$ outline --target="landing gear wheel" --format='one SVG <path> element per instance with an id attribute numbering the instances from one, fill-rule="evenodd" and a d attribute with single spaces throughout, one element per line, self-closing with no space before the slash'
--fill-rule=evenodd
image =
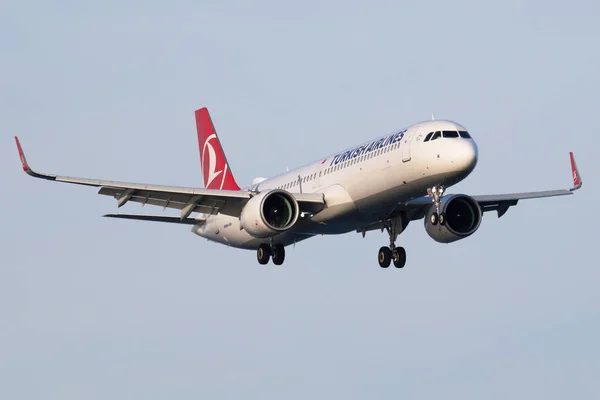
<path id="1" fill-rule="evenodd" d="M 402 268 L 405 266 L 406 260 L 406 252 L 404 248 L 402 247 L 398 247 L 394 249 L 393 256 L 393 262 L 395 267 L 398 268 Z"/>
<path id="2" fill-rule="evenodd" d="M 446 222 L 445 217 L 445 213 L 441 213 L 439 216 L 439 224 L 443 226 Z"/>
<path id="3" fill-rule="evenodd" d="M 279 265 L 283 264 L 285 257 L 285 250 L 284 246 L 280 244 L 276 244 L 273 248 L 273 253 L 272 260 L 275 265 Z"/>
<path id="4" fill-rule="evenodd" d="M 446 221 L 445 222 L 445 217 L 444 213 L 440 213 L 440 208 L 441 200 L 445 190 L 444 186 L 435 186 L 428 189 L 428 195 L 432 196 L 435 207 L 435 212 L 432 213 L 430 217 L 430 223 L 435 226 L 439 223 L 440 225 L 444 225 Z"/>
<path id="5" fill-rule="evenodd" d="M 260 244 L 257 250 L 257 259 L 259 263 L 260 264 L 264 265 L 268 263 L 270 258 L 271 253 L 271 249 L 269 245 L 264 243 Z"/>
<path id="6" fill-rule="evenodd" d="M 392 257 L 392 253 L 389 247 L 381 247 L 378 254 L 378 261 L 381 268 L 388 268 L 391 262 Z"/>

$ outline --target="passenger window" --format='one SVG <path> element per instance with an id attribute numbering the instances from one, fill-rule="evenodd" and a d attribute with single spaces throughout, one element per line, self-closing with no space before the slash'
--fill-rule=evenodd
<path id="1" fill-rule="evenodd" d="M 440 131 L 436 131 L 432 137 L 431 139 L 432 141 L 440 138 L 441 137 L 441 133 Z"/>
<path id="2" fill-rule="evenodd" d="M 467 131 L 460 131 L 458 132 L 461 137 L 464 138 L 468 139 L 471 138 L 471 137 Z"/>
<path id="3" fill-rule="evenodd" d="M 424 140 L 424 142 L 425 142 L 429 141 L 434 133 L 435 132 L 431 132 L 427 134 Z"/>
<path id="4" fill-rule="evenodd" d="M 443 137 L 446 138 L 458 138 L 459 136 L 458 132 L 456 131 L 443 131 Z"/>

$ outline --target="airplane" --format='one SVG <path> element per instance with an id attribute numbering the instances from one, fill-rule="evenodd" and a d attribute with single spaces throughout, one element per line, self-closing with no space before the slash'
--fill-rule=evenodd
<path id="1" fill-rule="evenodd" d="M 318 235 L 331 235 L 355 232 L 365 235 L 369 231 L 387 231 L 390 245 L 381 247 L 378 252 L 379 267 L 387 268 L 392 264 L 398 269 L 406 265 L 406 250 L 396 246 L 396 239 L 412 221 L 423 219 L 425 230 L 432 239 L 441 243 L 449 243 L 469 237 L 479 229 L 484 212 L 496 211 L 499 219 L 521 200 L 570 195 L 583 185 L 572 151 L 570 155 L 573 185 L 570 189 L 491 195 L 444 194 L 447 188 L 465 179 L 474 169 L 478 160 L 478 147 L 466 127 L 449 120 L 435 120 L 425 121 L 337 152 L 300 167 L 270 178 L 255 178 L 249 186 L 241 188 L 237 184 L 206 107 L 195 111 L 197 133 L 204 188 L 179 187 L 68 177 L 35 172 L 28 164 L 18 138 L 15 138 L 23 170 L 32 177 L 59 182 L 99 187 L 99 194 L 115 197 L 119 208 L 130 202 L 179 210 L 179 216 L 128 214 L 107 214 L 103 217 L 192 225 L 191 232 L 209 240 L 237 248 L 255 250 L 259 264 L 284 264 L 285 247 Z"/>

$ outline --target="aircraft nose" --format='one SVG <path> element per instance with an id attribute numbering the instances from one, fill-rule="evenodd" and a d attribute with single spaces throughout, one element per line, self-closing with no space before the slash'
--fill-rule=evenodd
<path id="1" fill-rule="evenodd" d="M 456 145 L 454 156 L 454 163 L 457 169 L 461 171 L 466 171 L 470 172 L 474 169 L 477 163 L 478 159 L 478 149 L 476 143 L 471 139 L 463 139 L 455 143 Z"/>

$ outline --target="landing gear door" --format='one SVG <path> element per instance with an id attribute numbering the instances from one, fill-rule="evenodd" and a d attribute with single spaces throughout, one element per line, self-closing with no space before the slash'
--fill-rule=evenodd
<path id="1" fill-rule="evenodd" d="M 407 162 L 411 160 L 411 143 L 415 133 L 415 129 L 409 129 L 405 134 L 402 140 L 401 141 L 401 146 L 402 162 Z"/>

